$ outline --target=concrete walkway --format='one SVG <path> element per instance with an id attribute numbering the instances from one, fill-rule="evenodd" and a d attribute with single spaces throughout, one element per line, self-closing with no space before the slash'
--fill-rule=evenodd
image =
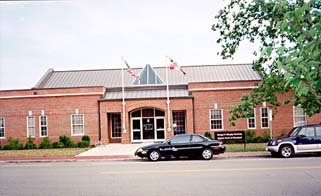
<path id="1" fill-rule="evenodd" d="M 52 157 L 0 157 L 0 161 L 11 162 L 21 162 L 25 161 L 29 162 L 46 161 L 67 161 L 90 160 L 118 160 L 137 159 L 141 159 L 134 156 L 135 151 L 140 147 L 149 144 L 143 143 L 141 144 L 110 144 L 96 147 L 91 149 L 76 156 L 66 156 L 60 157 L 62 156 Z M 218 159 L 223 158 L 223 159 L 234 158 L 248 158 L 263 157 L 267 157 L 271 156 L 269 152 L 261 151 L 256 152 L 225 152 L 224 154 L 214 155 L 214 159 Z"/>

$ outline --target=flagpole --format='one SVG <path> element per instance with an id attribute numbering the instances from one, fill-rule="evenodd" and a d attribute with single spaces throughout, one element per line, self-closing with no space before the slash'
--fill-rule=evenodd
<path id="1" fill-rule="evenodd" d="M 122 125 L 123 129 L 124 134 L 125 133 L 127 132 L 126 130 L 125 121 L 126 123 L 125 118 L 125 99 L 124 84 L 124 78 L 123 67 L 121 68 L 122 76 L 122 105 L 123 121 L 123 127 Z"/>
<path id="2" fill-rule="evenodd" d="M 168 116 L 167 114 L 168 118 L 168 131 L 171 131 L 170 115 L 170 107 L 169 92 L 169 85 L 168 72 L 168 68 L 167 57 L 165 57 L 166 74 L 166 83 L 167 99 L 167 106 Z"/>

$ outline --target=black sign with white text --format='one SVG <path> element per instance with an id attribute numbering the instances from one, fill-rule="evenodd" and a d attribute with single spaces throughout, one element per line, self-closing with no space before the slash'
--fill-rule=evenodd
<path id="1" fill-rule="evenodd" d="M 245 131 L 230 131 L 226 132 L 216 132 L 214 133 L 215 139 L 224 141 L 233 140 L 243 140 L 244 142 L 245 138 Z"/>

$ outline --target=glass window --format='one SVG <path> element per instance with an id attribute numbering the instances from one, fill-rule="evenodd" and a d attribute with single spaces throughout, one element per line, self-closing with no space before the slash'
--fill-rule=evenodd
<path id="1" fill-rule="evenodd" d="M 185 134 L 185 128 L 186 122 L 185 118 L 186 114 L 185 116 L 185 111 L 174 111 L 173 114 L 173 124 L 174 124 L 177 126 L 172 128 L 174 128 L 174 135 L 179 134 Z"/>
<path id="2" fill-rule="evenodd" d="M 262 107 L 261 110 L 261 127 L 264 128 L 269 128 L 269 113 L 268 115 L 269 109 L 266 107 Z"/>
<path id="3" fill-rule="evenodd" d="M 150 65 L 146 65 L 142 71 L 140 73 L 140 80 L 137 80 L 137 78 L 134 82 L 135 85 L 139 85 L 154 84 L 161 84 L 163 83 L 152 67 Z"/>
<path id="4" fill-rule="evenodd" d="M 211 130 L 222 130 L 223 128 L 223 110 L 219 109 L 214 109 L 210 111 L 210 118 Z"/>
<path id="5" fill-rule="evenodd" d="M 48 127 L 47 116 L 41 116 L 39 117 L 40 125 L 40 136 L 43 137 L 47 137 L 48 135 Z"/>
<path id="6" fill-rule="evenodd" d="M 0 138 L 4 138 L 5 136 L 5 118 L 4 117 L 0 117 Z"/>
<path id="7" fill-rule="evenodd" d="M 73 115 L 72 116 L 72 135 L 83 135 L 84 133 L 84 115 L 80 114 L 75 114 Z"/>
<path id="8" fill-rule="evenodd" d="M 304 127 L 304 129 L 303 127 L 298 135 L 300 135 L 298 136 L 303 135 L 309 137 L 314 137 L 315 136 L 314 127 Z"/>
<path id="9" fill-rule="evenodd" d="M 131 116 L 134 117 L 141 117 L 141 110 L 137 110 L 137 111 L 132 112 Z"/>
<path id="10" fill-rule="evenodd" d="M 190 141 L 190 135 L 177 135 L 179 136 L 175 136 L 170 140 L 172 144 L 185 143 L 191 142 Z"/>
<path id="11" fill-rule="evenodd" d="M 253 108 L 252 113 L 252 114 L 248 119 L 248 128 L 251 129 L 255 129 L 256 127 L 256 118 L 255 111 L 256 113 L 255 108 Z"/>
<path id="12" fill-rule="evenodd" d="M 198 135 L 193 135 L 192 138 L 192 142 L 200 142 L 204 141 L 204 138 L 203 138 Z"/>
<path id="13" fill-rule="evenodd" d="M 154 109 L 143 109 L 142 112 L 143 117 L 154 117 Z"/>
<path id="14" fill-rule="evenodd" d="M 165 116 L 165 112 L 160 110 L 155 109 L 155 116 L 160 117 L 164 117 Z"/>
<path id="15" fill-rule="evenodd" d="M 293 117 L 294 127 L 306 125 L 306 114 L 303 109 L 299 106 L 295 107 L 294 105 L 293 110 Z"/>
<path id="16" fill-rule="evenodd" d="M 27 119 L 27 137 L 35 137 L 35 117 L 33 116 L 28 116 Z"/>
<path id="17" fill-rule="evenodd" d="M 321 135 L 321 126 L 317 126 L 316 129 L 316 135 L 320 137 Z"/>
<path id="18" fill-rule="evenodd" d="M 121 114 L 119 113 L 115 114 L 111 114 L 111 126 L 112 134 L 112 138 L 121 138 L 122 134 L 121 133 Z"/>

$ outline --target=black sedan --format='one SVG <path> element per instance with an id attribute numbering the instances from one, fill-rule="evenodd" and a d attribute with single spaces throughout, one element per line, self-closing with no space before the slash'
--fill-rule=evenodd
<path id="1" fill-rule="evenodd" d="M 153 144 L 146 146 L 140 148 L 136 150 L 135 155 L 142 158 L 146 157 L 152 161 L 157 161 L 161 159 L 161 157 L 169 158 L 174 157 L 178 158 L 182 156 L 193 157 L 200 157 L 206 160 L 212 159 L 213 154 L 225 153 L 225 147 L 221 141 L 217 140 L 211 140 L 207 138 L 197 134 L 183 134 L 181 135 L 177 135 L 162 143 L 157 144 Z"/>

